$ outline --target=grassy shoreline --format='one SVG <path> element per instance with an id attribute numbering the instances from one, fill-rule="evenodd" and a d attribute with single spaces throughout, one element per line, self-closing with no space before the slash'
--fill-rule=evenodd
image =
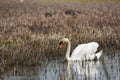
<path id="1" fill-rule="evenodd" d="M 59 50 L 58 47 L 59 40 L 64 37 L 68 37 L 72 42 L 72 49 L 74 49 L 74 47 L 80 43 L 86 43 L 92 41 L 96 41 L 100 44 L 100 48 L 110 48 L 119 49 L 120 47 L 120 16 L 120 3 L 114 3 L 110 2 L 104 3 L 75 3 L 71 4 L 65 3 L 50 3 L 52 4 L 44 3 L 46 4 L 34 2 L 33 3 L 27 2 L 21 4 L 16 2 L 17 3 L 13 3 L 9 2 L 5 3 L 0 6 L 0 36 L 0 66 L 3 66 L 17 64 L 27 65 L 40 64 L 42 60 L 45 60 L 49 58 L 53 58 L 57 57 L 58 58 L 63 57 L 66 50 L 65 49 Z"/>

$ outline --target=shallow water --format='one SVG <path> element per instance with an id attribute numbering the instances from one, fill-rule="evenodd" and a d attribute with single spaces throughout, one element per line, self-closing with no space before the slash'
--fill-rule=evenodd
<path id="1" fill-rule="evenodd" d="M 87 61 L 65 62 L 61 62 L 58 60 L 54 61 L 44 62 L 40 65 L 38 66 L 14 66 L 10 66 L 8 70 L 0 76 L 1 78 L 1 80 L 120 80 L 120 52 L 117 51 L 115 54 L 104 53 L 104 55 L 100 61 Z"/>

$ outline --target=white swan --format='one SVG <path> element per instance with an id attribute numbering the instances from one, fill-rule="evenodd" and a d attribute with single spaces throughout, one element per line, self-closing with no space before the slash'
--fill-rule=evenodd
<path id="1" fill-rule="evenodd" d="M 85 44 L 81 44 L 76 47 L 73 51 L 71 55 L 71 56 L 70 58 L 70 53 L 71 45 L 70 40 L 68 38 L 64 38 L 60 41 L 59 46 L 61 48 L 63 47 L 61 46 L 65 43 L 67 43 L 68 44 L 66 54 L 65 58 L 66 56 L 67 61 L 72 60 L 72 61 L 79 60 L 97 60 L 101 57 L 102 53 L 102 49 L 100 52 L 96 53 L 95 53 L 97 50 L 98 46 L 99 46 L 97 42 L 92 42 Z"/>

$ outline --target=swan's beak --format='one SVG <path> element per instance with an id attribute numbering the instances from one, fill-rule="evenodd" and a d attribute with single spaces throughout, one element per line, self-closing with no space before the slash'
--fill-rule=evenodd
<path id="1" fill-rule="evenodd" d="M 59 45 L 59 49 L 60 48 L 64 47 L 61 45 L 63 44 Z"/>
<path id="2" fill-rule="evenodd" d="M 63 46 L 63 42 L 60 42 L 59 44 L 59 48 L 62 48 Z"/>

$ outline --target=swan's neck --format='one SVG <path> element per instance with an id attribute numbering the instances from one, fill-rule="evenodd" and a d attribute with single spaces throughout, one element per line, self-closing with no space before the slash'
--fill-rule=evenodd
<path id="1" fill-rule="evenodd" d="M 70 58 L 70 54 L 71 44 L 69 40 L 68 43 L 66 54 L 66 58 L 69 62 Z"/>

